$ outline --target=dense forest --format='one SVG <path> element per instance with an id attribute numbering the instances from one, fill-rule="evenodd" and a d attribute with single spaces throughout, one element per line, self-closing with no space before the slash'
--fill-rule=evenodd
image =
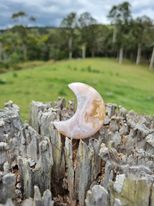
<path id="1" fill-rule="evenodd" d="M 131 60 L 137 64 L 144 63 L 149 64 L 149 68 L 152 70 L 154 63 L 154 21 L 147 16 L 142 16 L 135 18 L 132 17 L 131 5 L 127 1 L 114 6 L 108 11 L 108 18 L 111 24 L 107 25 L 99 24 L 95 18 L 89 12 L 85 12 L 79 15 L 74 12 L 69 13 L 60 23 L 59 27 L 55 28 L 45 27 L 46 28 L 36 27 L 29 27 L 22 23 L 22 19 L 26 18 L 37 25 L 37 19 L 34 17 L 27 14 L 23 11 L 14 12 L 11 17 L 15 24 L 12 28 L 3 30 L 0 31 L 0 71 L 8 70 L 12 68 L 18 69 L 17 64 L 24 61 L 39 60 L 48 60 L 52 59 L 56 60 L 70 58 L 103 57 L 112 57 L 117 58 L 118 63 L 122 63 L 124 58 Z"/>

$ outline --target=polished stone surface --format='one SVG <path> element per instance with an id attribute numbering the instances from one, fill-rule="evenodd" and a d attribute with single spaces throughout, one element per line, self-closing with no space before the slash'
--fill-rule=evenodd
<path id="1" fill-rule="evenodd" d="M 54 125 L 60 133 L 64 135 L 73 139 L 81 139 L 89 137 L 93 135 L 102 127 L 104 119 L 105 119 L 105 106 L 102 98 L 100 94 L 93 88 L 86 84 L 77 82 L 76 83 L 72 83 L 68 85 L 71 90 L 73 91 L 77 98 L 77 109 L 74 115 L 69 119 L 65 121 L 54 121 Z"/>

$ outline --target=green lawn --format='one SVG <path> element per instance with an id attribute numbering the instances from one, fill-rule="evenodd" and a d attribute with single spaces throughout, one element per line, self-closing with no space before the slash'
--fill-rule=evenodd
<path id="1" fill-rule="evenodd" d="M 75 98 L 67 86 L 68 83 L 78 81 L 87 83 L 97 89 L 103 97 L 106 102 L 116 103 L 122 105 L 128 109 L 132 109 L 139 113 L 154 114 L 154 72 L 149 72 L 148 67 L 142 66 L 137 66 L 128 62 L 120 65 L 115 61 L 117 60 L 102 58 L 96 59 L 76 60 L 68 61 L 49 62 L 39 65 L 41 66 L 34 66 L 30 69 L 26 69 L 19 71 L 6 73 L 0 75 L 0 107 L 3 107 L 4 103 L 11 99 L 20 106 L 22 115 L 26 119 L 29 110 L 29 106 L 32 100 L 46 102 L 54 100 L 59 96 L 63 96 L 70 99 Z"/>

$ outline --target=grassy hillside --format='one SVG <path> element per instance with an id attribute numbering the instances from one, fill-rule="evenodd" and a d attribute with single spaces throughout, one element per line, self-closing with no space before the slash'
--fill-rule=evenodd
<path id="1" fill-rule="evenodd" d="M 6 73 L 0 75 L 0 107 L 3 107 L 4 103 L 9 100 L 12 100 L 21 107 L 21 112 L 24 118 L 26 118 L 29 110 L 29 106 L 32 100 L 36 100 L 44 102 L 55 100 L 59 96 L 63 96 L 70 99 L 71 98 L 75 98 L 69 89 L 68 90 L 67 83 L 78 81 L 87 83 L 92 86 L 96 88 L 101 94 L 106 102 L 110 102 L 115 103 L 122 105 L 128 109 L 132 109 L 140 113 L 154 114 L 154 73 L 148 71 L 148 68 L 141 66 L 137 66 L 133 64 L 129 63 L 125 63 L 120 66 L 115 60 L 107 59 L 87 59 L 85 60 L 78 60 L 53 62 L 49 62 L 42 64 L 39 66 L 35 66 L 30 69 L 26 69 L 19 71 Z"/>

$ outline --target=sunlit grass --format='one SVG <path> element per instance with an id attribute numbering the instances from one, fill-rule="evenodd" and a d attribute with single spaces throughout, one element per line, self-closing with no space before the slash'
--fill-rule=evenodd
<path id="1" fill-rule="evenodd" d="M 31 69 L 26 69 L 26 64 L 24 65 L 25 69 L 18 71 L 6 73 L 0 75 L 0 107 L 3 107 L 4 103 L 11 99 L 20 106 L 22 115 L 26 119 L 29 110 L 29 106 L 32 100 L 46 102 L 55 100 L 59 96 L 63 96 L 68 99 L 74 99 L 74 95 L 70 91 L 67 86 L 68 83 L 78 81 L 87 83 L 96 88 L 102 95 L 105 101 L 120 104 L 128 109 L 132 109 L 139 113 L 154 114 L 154 72 L 149 72 L 145 66 L 137 66 L 131 63 L 127 62 L 121 65 L 119 65 L 114 59 L 99 59 L 72 60 L 42 63 L 38 66 L 34 64 Z"/>

